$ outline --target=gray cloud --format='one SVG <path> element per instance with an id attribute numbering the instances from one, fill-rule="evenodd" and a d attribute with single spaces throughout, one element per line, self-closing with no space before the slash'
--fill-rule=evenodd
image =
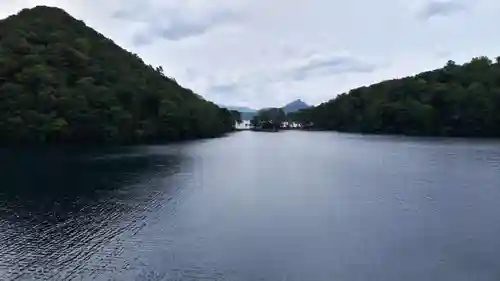
<path id="1" fill-rule="evenodd" d="M 163 39 L 172 41 L 176 41 L 195 36 L 204 34 L 222 25 L 234 22 L 238 19 L 238 15 L 234 11 L 224 10 L 218 10 L 199 17 L 193 17 L 188 13 L 176 9 L 168 8 L 158 9 L 153 7 L 147 8 L 147 6 L 139 8 L 135 6 L 119 9 L 112 14 L 113 18 L 141 23 L 145 26 L 134 33 L 132 39 L 134 45 L 137 46 L 152 44 L 156 39 Z"/>
<path id="2" fill-rule="evenodd" d="M 447 1 L 439 0 L 430 0 L 422 9 L 418 14 L 419 18 L 426 20 L 432 18 L 436 16 L 447 16 L 464 10 L 465 6 L 461 3 L 455 0 L 445 0 Z"/>
<path id="3" fill-rule="evenodd" d="M 219 84 L 210 86 L 209 91 L 212 92 L 216 93 L 223 94 L 234 92 L 238 89 L 239 85 L 235 83 L 229 83 L 227 84 Z"/>
<path id="4" fill-rule="evenodd" d="M 498 55 L 499 38 L 492 36 L 499 21 L 500 0 L 381 0 L 377 1 L 355 0 L 349 1 L 333 0 L 285 0 L 263 1 L 241 0 L 87 0 L 83 1 L 61 0 L 12 0 L 0 2 L 0 18 L 35 5 L 50 5 L 62 8 L 132 52 L 137 53 L 147 64 L 163 66 L 166 74 L 177 79 L 180 84 L 217 103 L 258 107 L 279 106 L 299 97 L 311 104 L 318 104 L 350 89 L 443 66 L 449 58 L 461 64 L 476 56 L 486 55 L 493 58 Z M 182 40 L 189 37 L 196 40 Z"/>
<path id="5" fill-rule="evenodd" d="M 303 80 L 311 77 L 320 76 L 326 76 L 343 73 L 355 73 L 372 72 L 377 68 L 373 65 L 351 57 L 343 56 L 345 57 L 338 56 L 313 58 L 305 64 L 290 71 L 286 74 L 294 80 Z"/>
<path id="6" fill-rule="evenodd" d="M 151 30 L 153 34 L 165 39 L 174 41 L 193 36 L 201 35 L 221 25 L 232 22 L 236 19 L 236 15 L 225 11 L 219 13 L 215 13 L 197 22 L 195 21 L 191 21 L 187 19 L 179 18 L 173 20 L 166 26 L 162 26 L 160 22 L 158 26 L 151 26 Z"/>
<path id="7" fill-rule="evenodd" d="M 134 46 L 139 46 L 153 44 L 151 43 L 155 40 L 154 39 L 151 35 L 144 33 L 135 33 L 132 38 L 132 42 Z"/>
<path id="8" fill-rule="evenodd" d="M 212 82 L 207 91 L 212 96 L 222 100 L 229 100 L 242 95 L 252 99 L 261 99 L 263 93 L 278 95 L 278 92 L 282 92 L 283 85 L 290 85 L 300 83 L 309 83 L 310 80 L 325 79 L 332 79 L 337 76 L 344 76 L 348 74 L 359 73 L 370 73 L 378 69 L 377 65 L 352 56 L 331 54 L 326 53 L 324 54 L 316 54 L 311 56 L 303 57 L 293 60 L 271 71 L 265 71 L 263 72 L 255 71 L 234 79 L 220 79 L 227 82 Z M 283 102 L 286 102 L 286 97 Z"/>
<path id="9" fill-rule="evenodd" d="M 442 58 L 446 58 L 450 56 L 451 54 L 451 52 L 450 51 L 442 50 L 440 52 L 439 50 L 436 54 L 436 57 L 440 59 Z"/>
<path id="10" fill-rule="evenodd" d="M 140 12 L 135 11 L 134 13 L 134 10 L 129 8 L 121 8 L 117 10 L 112 12 L 111 17 L 112 15 L 112 18 L 120 19 L 124 20 L 141 21 L 140 17 L 138 17 L 139 13 Z"/>

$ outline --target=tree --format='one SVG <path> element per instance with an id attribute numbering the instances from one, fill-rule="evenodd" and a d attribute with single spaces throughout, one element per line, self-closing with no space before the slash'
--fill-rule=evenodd
<path id="1" fill-rule="evenodd" d="M 242 117 L 240 112 L 235 110 L 231 110 L 230 112 L 232 116 L 232 117 L 235 121 L 237 124 L 241 124 L 242 122 Z"/>
<path id="2" fill-rule="evenodd" d="M 354 89 L 318 106 L 289 115 L 288 118 L 297 122 L 312 124 L 317 129 L 372 133 L 420 135 L 500 137 L 500 119 L 497 114 L 500 110 L 500 59 L 493 63 L 488 57 L 477 57 L 461 66 L 450 60 L 443 68 L 425 72 L 409 77 L 385 81 L 366 87 Z"/>
<path id="3" fill-rule="evenodd" d="M 258 115 L 254 115 L 251 121 L 250 122 L 251 127 L 254 127 L 255 128 L 259 126 L 260 124 L 260 120 Z"/>
<path id="4" fill-rule="evenodd" d="M 254 120 L 258 120 L 258 125 L 264 129 L 267 129 L 278 130 L 282 127 L 282 123 L 286 120 L 286 116 L 282 108 L 269 108 L 267 109 L 260 110 Z"/>
<path id="5" fill-rule="evenodd" d="M 66 142 L 142 142 L 156 140 L 169 141 L 218 136 L 234 129 L 235 116 L 180 85 L 172 78 L 165 76 L 163 67 L 148 66 L 138 56 L 119 47 L 111 40 L 72 17 L 61 9 L 40 6 L 32 9 L 26 9 L 15 15 L 0 21 L 0 95 L 0 142 L 47 142 L 51 141 Z"/>

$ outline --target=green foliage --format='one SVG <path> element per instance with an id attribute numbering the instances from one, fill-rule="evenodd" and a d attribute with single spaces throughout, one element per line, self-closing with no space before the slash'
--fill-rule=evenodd
<path id="1" fill-rule="evenodd" d="M 131 142 L 159 140 L 166 141 L 218 136 L 233 129 L 234 121 L 232 114 L 182 87 L 174 80 L 165 76 L 162 67 L 147 66 L 137 55 L 127 52 L 111 41 L 60 9 L 40 6 L 29 10 L 23 10 L 19 14 L 0 21 L 0 142 L 46 142 L 53 141 L 76 142 Z"/>
<path id="2" fill-rule="evenodd" d="M 260 123 L 259 117 L 258 115 L 254 115 L 250 121 L 250 126 L 256 128 L 254 127 L 258 127 Z"/>
<path id="3" fill-rule="evenodd" d="M 303 123 L 312 122 L 315 128 L 329 130 L 370 133 L 445 136 L 463 136 L 500 137 L 500 59 L 494 63 L 486 57 L 481 57 L 459 66 L 451 60 L 441 69 L 421 73 L 415 76 L 386 81 L 366 87 L 354 89 L 318 106 L 292 114 L 288 117 Z"/>
<path id="4" fill-rule="evenodd" d="M 251 124 L 254 127 L 259 127 L 265 129 L 272 129 L 277 130 L 281 128 L 283 123 L 286 119 L 286 115 L 282 108 L 270 108 L 264 109 L 259 111 L 252 119 Z"/>
<path id="5" fill-rule="evenodd" d="M 230 112 L 234 121 L 239 124 L 240 124 L 244 121 L 242 121 L 242 116 L 240 112 L 235 110 L 230 110 Z"/>

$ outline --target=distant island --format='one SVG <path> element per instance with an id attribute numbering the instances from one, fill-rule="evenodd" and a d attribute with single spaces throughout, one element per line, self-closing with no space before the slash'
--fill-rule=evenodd
<path id="1" fill-rule="evenodd" d="M 258 113 L 260 111 L 265 110 L 270 108 L 264 108 L 259 110 L 250 108 L 248 107 L 232 106 L 228 106 L 220 105 L 220 106 L 229 110 L 233 110 L 238 111 L 241 113 L 241 119 L 244 120 L 249 121 L 253 119 Z M 311 107 L 300 99 L 297 99 L 287 104 L 280 108 L 284 111 L 285 114 L 287 114 Z"/>
<path id="2" fill-rule="evenodd" d="M 253 109 L 248 107 L 230 106 L 218 105 L 222 108 L 226 108 L 226 109 L 240 112 L 241 116 L 241 120 L 246 121 L 248 121 L 252 119 L 256 114 L 258 110 Z"/>
<path id="3" fill-rule="evenodd" d="M 20 143 L 71 142 L 116 142 L 121 143 L 158 141 L 170 141 L 219 136 L 234 129 L 235 117 L 229 110 L 222 108 L 181 86 L 172 78 L 165 76 L 162 68 L 145 64 L 138 56 L 123 49 L 110 40 L 59 8 L 39 6 L 32 9 L 27 9 L 0 21 L 0 142 Z"/>
<path id="4" fill-rule="evenodd" d="M 246 112 L 253 113 L 259 111 L 248 107 L 234 106 L 229 106 L 219 105 L 220 107 L 225 108 L 229 110 L 234 110 L 243 113 L 248 113 Z"/>
<path id="5" fill-rule="evenodd" d="M 366 87 L 361 87 L 342 94 L 318 106 L 292 113 L 289 118 L 297 122 L 311 124 L 313 129 L 380 134 L 397 134 L 427 136 L 488 137 L 500 137 L 500 56 L 493 63 L 488 57 L 477 57 L 462 65 L 458 65 L 454 61 L 450 61 L 442 68 L 421 73 L 413 76 L 385 81 Z"/>
<path id="6" fill-rule="evenodd" d="M 276 132 L 284 128 L 286 120 L 286 114 L 282 108 L 269 108 L 261 110 L 254 116 L 250 122 L 250 126 L 251 130 L 258 131 L 267 131 Z"/>

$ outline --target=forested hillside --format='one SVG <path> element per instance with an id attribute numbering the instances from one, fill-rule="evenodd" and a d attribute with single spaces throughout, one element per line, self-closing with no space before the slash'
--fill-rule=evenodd
<path id="1" fill-rule="evenodd" d="M 232 129 L 234 122 L 229 111 L 205 100 L 188 89 L 182 87 L 174 80 L 164 75 L 162 68 L 146 65 L 137 55 L 127 52 L 108 39 L 60 9 L 40 6 L 20 13 L 0 21 L 0 142 L 132 142 L 156 140 L 167 141 L 218 136 Z"/>
<path id="2" fill-rule="evenodd" d="M 353 132 L 395 134 L 449 136 L 500 137 L 500 57 L 494 63 L 486 57 L 481 57 L 459 66 L 450 60 L 444 68 L 426 72 L 410 77 L 386 81 L 366 87 L 354 89 L 316 107 L 294 114 L 292 118 L 305 122 L 312 122 L 317 129 L 333 130 Z"/>

